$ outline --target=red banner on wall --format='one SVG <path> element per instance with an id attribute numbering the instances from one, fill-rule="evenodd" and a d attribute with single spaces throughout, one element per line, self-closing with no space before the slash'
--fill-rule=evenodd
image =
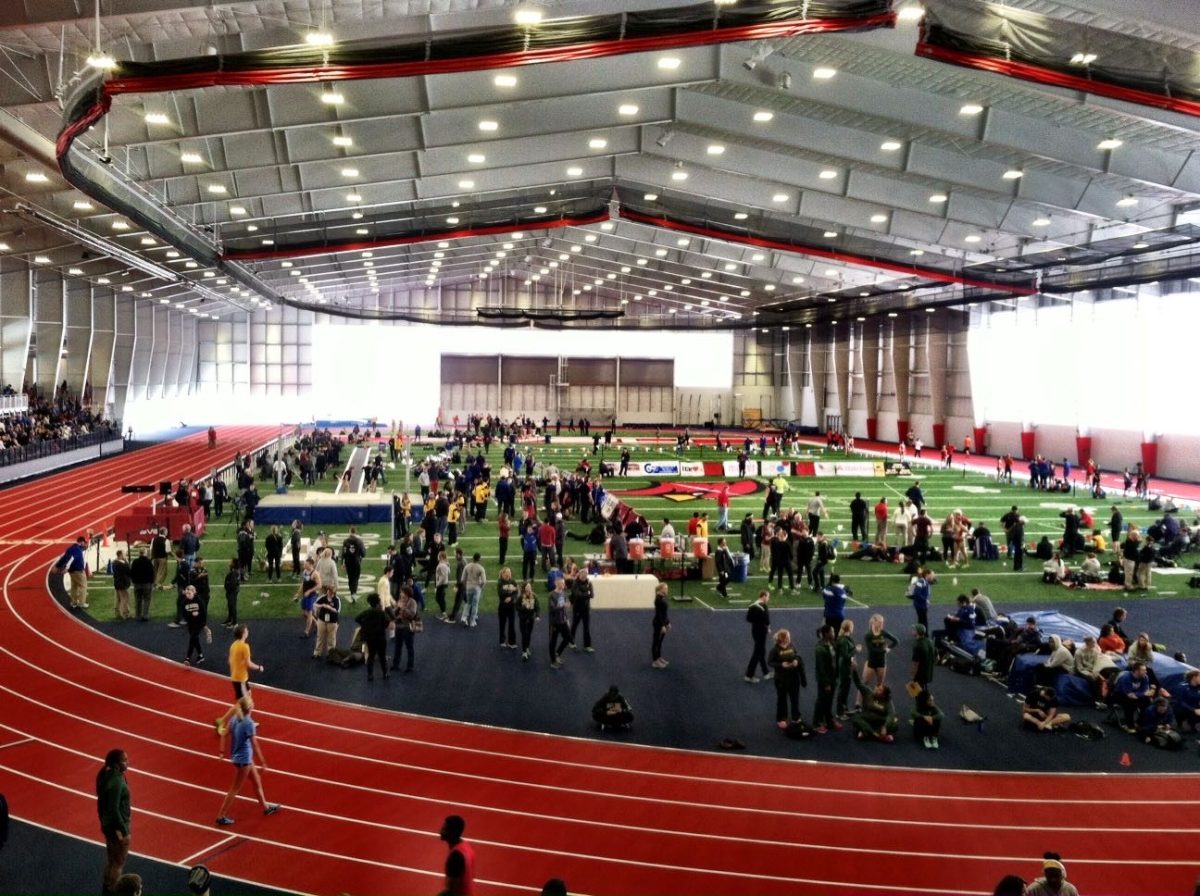
<path id="1" fill-rule="evenodd" d="M 1028 431 L 1022 431 L 1020 435 L 1022 458 L 1029 461 L 1035 457 L 1035 431 L 1030 430 Z"/>
<path id="2" fill-rule="evenodd" d="M 1077 458 L 1077 462 L 1080 467 L 1084 467 L 1092 456 L 1092 436 L 1076 436 Z"/>
<path id="3" fill-rule="evenodd" d="M 117 517 L 114 522 L 115 539 L 131 544 L 138 541 L 149 542 L 161 527 L 166 526 L 171 539 L 176 540 L 181 536 L 183 526 L 192 522 L 190 515 L 184 508 L 169 508 L 153 512 L 147 511 L 130 513 Z"/>

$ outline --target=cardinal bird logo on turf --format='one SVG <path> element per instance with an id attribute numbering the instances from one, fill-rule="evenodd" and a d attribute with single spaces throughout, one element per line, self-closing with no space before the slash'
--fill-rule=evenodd
<path id="1" fill-rule="evenodd" d="M 657 482 L 644 488 L 624 490 L 615 490 L 610 493 L 623 498 L 636 497 L 660 497 L 677 502 L 684 502 L 702 499 L 713 500 L 726 483 L 718 482 L 700 482 L 692 483 L 677 481 Z M 729 484 L 729 497 L 743 497 L 763 491 L 763 484 L 756 480 L 741 480 Z"/>

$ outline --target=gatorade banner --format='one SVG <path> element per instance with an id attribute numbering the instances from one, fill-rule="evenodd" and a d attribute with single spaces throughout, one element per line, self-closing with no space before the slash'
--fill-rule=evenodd
<path id="1" fill-rule="evenodd" d="M 684 476 L 695 477 L 699 477 L 705 475 L 704 464 L 699 462 L 680 462 L 680 474 Z"/>
<path id="2" fill-rule="evenodd" d="M 779 476 L 792 476 L 792 466 L 791 462 L 784 460 L 777 461 L 773 460 L 759 461 L 760 475 L 772 477 Z"/>
<path id="3" fill-rule="evenodd" d="M 631 461 L 629 465 L 629 475 L 658 476 L 666 475 L 676 476 L 681 474 L 681 463 L 676 460 L 649 460 L 645 461 Z"/>
<path id="4" fill-rule="evenodd" d="M 839 462 L 835 463 L 821 462 L 813 464 L 816 476 L 864 477 L 872 477 L 885 475 L 882 462 L 859 461 L 857 462 Z"/>
<path id="5" fill-rule="evenodd" d="M 735 477 L 739 475 L 739 466 L 737 461 L 724 461 L 722 464 L 722 473 L 724 476 Z M 754 461 L 748 461 L 746 465 L 747 474 L 754 475 L 753 470 L 756 465 Z"/>

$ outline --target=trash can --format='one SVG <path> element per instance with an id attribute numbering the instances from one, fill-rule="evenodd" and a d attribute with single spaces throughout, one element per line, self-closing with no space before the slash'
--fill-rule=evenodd
<path id="1" fill-rule="evenodd" d="M 750 558 L 746 553 L 739 552 L 733 554 L 733 567 L 731 571 L 730 581 L 734 583 L 746 583 L 749 574 Z"/>

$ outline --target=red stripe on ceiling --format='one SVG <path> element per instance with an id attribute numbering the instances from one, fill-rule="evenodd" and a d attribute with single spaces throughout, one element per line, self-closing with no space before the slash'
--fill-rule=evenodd
<path id="1" fill-rule="evenodd" d="M 868 29 L 893 26 L 896 18 L 894 11 L 866 18 L 779 22 L 641 38 L 583 43 L 563 47 L 446 59 L 340 66 L 287 67 L 121 78 L 105 81 L 104 90 L 107 95 L 159 92 L 217 86 L 297 84 L 353 80 L 391 78 L 476 71 L 534 64 L 577 61 L 659 50 L 761 39 Z"/>
<path id="2" fill-rule="evenodd" d="M 632 210 L 621 208 L 621 217 L 653 226 L 727 241 L 744 245 L 765 248 L 816 257 L 914 276 L 947 283 L 991 290 L 999 289 L 1013 295 L 1034 295 L 1038 292 L 1036 288 L 978 279 L 922 266 L 908 265 L 816 247 L 797 245 L 773 239 L 742 234 L 718 228 L 687 224 L 666 217 L 646 215 Z"/>
<path id="3" fill-rule="evenodd" d="M 286 246 L 259 250 L 228 250 L 221 256 L 224 261 L 253 261 L 305 257 L 396 246 L 508 233 L 517 230 L 543 231 L 574 226 L 583 226 L 610 220 L 610 215 L 606 211 L 590 215 L 560 218 L 549 222 L 518 222 L 459 229 L 426 234 L 392 237 L 375 240 L 352 241 L 290 248 Z"/>
<path id="4" fill-rule="evenodd" d="M 1047 67 L 935 46 L 920 40 L 916 46 L 915 55 L 933 60 L 995 73 L 1040 84 L 1061 87 L 1141 105 L 1149 106 L 1192 116 L 1200 116 L 1200 101 L 1176 98 L 1139 89 L 1058 71 Z"/>

